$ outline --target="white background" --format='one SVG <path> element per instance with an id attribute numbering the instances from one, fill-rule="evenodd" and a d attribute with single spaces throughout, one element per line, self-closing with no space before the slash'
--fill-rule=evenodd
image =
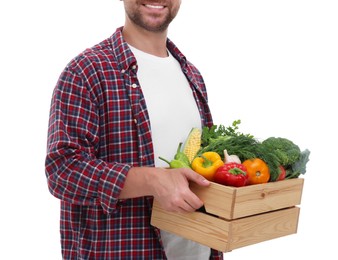
<path id="1" fill-rule="evenodd" d="M 179 15 L 170 27 L 169 36 L 181 50 L 201 71 L 207 84 L 210 104 L 216 124 L 229 125 L 234 119 L 242 119 L 240 130 L 258 137 L 279 136 L 290 138 L 303 149 L 311 149 L 311 156 L 305 179 L 298 230 L 297 234 L 242 248 L 225 254 L 225 259 L 277 260 L 282 259 L 338 259 L 336 236 L 338 232 L 337 217 L 337 116 L 337 95 L 334 91 L 338 83 L 338 1 L 320 0 L 183 0 Z M 0 109 L 1 128 L 0 185 L 1 212 L 0 230 L 1 242 L 0 259 L 61 259 L 60 252 L 58 224 L 59 218 L 59 201 L 49 194 L 44 173 L 44 163 L 49 107 L 52 91 L 58 77 L 68 61 L 84 49 L 93 45 L 110 36 L 125 21 L 122 2 L 115 0 L 66 0 L 52 1 L 30 0 L 1 1 L 0 8 L 1 38 L 0 43 L 1 80 Z"/>

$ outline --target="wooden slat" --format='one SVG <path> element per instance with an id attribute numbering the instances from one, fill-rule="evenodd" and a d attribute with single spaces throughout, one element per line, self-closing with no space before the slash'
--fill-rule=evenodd
<path id="1" fill-rule="evenodd" d="M 293 179 L 263 184 L 252 185 L 238 188 L 221 185 L 213 182 L 209 187 L 204 187 L 191 183 L 191 189 L 204 203 L 205 208 L 208 213 L 216 215 L 226 219 L 234 219 L 242 217 L 284 208 L 295 206 L 301 203 L 302 190 L 304 181 L 301 177 L 296 179 Z"/>
<path id="2" fill-rule="evenodd" d="M 152 225 L 158 228 L 197 242 L 223 252 L 228 252 L 234 249 L 254 244 L 284 236 L 296 233 L 297 229 L 299 214 L 299 208 L 295 207 L 274 211 L 233 220 L 226 220 L 200 212 L 196 212 L 185 214 L 173 213 L 163 210 L 154 200 L 153 211 L 151 221 Z"/>
<path id="3" fill-rule="evenodd" d="M 231 250 L 250 245 L 273 239 L 288 235 L 297 233 L 298 222 L 300 209 L 297 207 L 291 207 L 293 208 L 284 209 L 266 213 L 244 218 L 238 219 L 232 221 L 231 240 L 229 243 L 229 250 Z"/>
<path id="4" fill-rule="evenodd" d="M 228 238 L 230 223 L 216 217 L 212 216 L 199 212 L 195 212 L 187 214 L 181 214 L 168 212 L 159 207 L 156 201 L 154 201 L 152 217 L 151 218 L 151 225 L 163 230 L 167 231 L 186 238 L 187 239 L 200 243 L 224 252 L 228 251 Z"/>
<path id="5" fill-rule="evenodd" d="M 204 206 L 207 212 L 227 219 L 231 219 L 233 218 L 235 198 L 236 196 L 236 189 L 232 187 L 229 187 L 212 182 L 209 187 L 203 187 L 198 185 L 194 183 L 190 183 L 190 187 L 193 192 L 204 202 Z"/>

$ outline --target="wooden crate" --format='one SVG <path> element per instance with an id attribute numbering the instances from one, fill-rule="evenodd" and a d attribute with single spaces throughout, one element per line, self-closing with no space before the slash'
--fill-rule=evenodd
<path id="1" fill-rule="evenodd" d="M 191 190 L 200 197 L 204 202 L 205 212 L 196 212 L 184 214 L 174 213 L 168 212 L 161 208 L 156 200 L 154 202 L 151 220 L 151 224 L 159 228 L 205 245 L 223 252 L 227 252 L 237 248 L 292 234 L 297 233 L 297 228 L 300 208 L 295 205 L 300 205 L 304 179 L 300 178 L 270 183 L 254 185 L 237 188 L 225 186 L 213 183 L 208 187 L 201 187 L 191 183 Z"/>

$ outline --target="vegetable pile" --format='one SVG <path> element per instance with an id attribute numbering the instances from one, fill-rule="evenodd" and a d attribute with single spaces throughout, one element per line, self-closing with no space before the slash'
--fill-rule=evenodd
<path id="1" fill-rule="evenodd" d="M 172 168 L 189 167 L 209 180 L 226 185 L 239 187 L 247 185 L 278 181 L 285 179 L 298 178 L 301 174 L 305 174 L 307 162 L 309 161 L 310 151 L 307 149 L 301 150 L 299 146 L 287 138 L 281 137 L 270 137 L 262 141 L 258 141 L 252 134 L 245 134 L 238 131 L 238 125 L 242 122 L 236 119 L 231 126 L 215 125 L 209 128 L 205 126 L 200 132 L 198 142 L 191 142 L 192 137 L 188 136 L 187 140 L 193 145 L 198 145 L 198 147 L 186 147 L 182 153 L 180 144 L 175 157 L 175 163 L 167 161 Z M 191 154 L 184 154 L 188 151 L 197 151 L 191 159 Z M 193 139 L 196 139 L 197 132 L 195 127 Z M 177 160 L 182 162 L 177 164 Z"/>

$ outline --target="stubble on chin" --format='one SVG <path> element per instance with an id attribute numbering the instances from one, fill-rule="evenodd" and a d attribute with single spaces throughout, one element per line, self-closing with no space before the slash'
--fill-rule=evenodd
<path id="1" fill-rule="evenodd" d="M 139 11 L 141 10 L 132 10 L 128 12 L 126 12 L 126 13 L 128 17 L 133 23 L 139 27 L 151 32 L 162 32 L 167 30 L 170 24 L 173 20 L 176 17 L 170 11 L 163 17 L 158 16 L 155 14 L 152 16 L 148 16 L 148 17 L 144 15 Z"/>

